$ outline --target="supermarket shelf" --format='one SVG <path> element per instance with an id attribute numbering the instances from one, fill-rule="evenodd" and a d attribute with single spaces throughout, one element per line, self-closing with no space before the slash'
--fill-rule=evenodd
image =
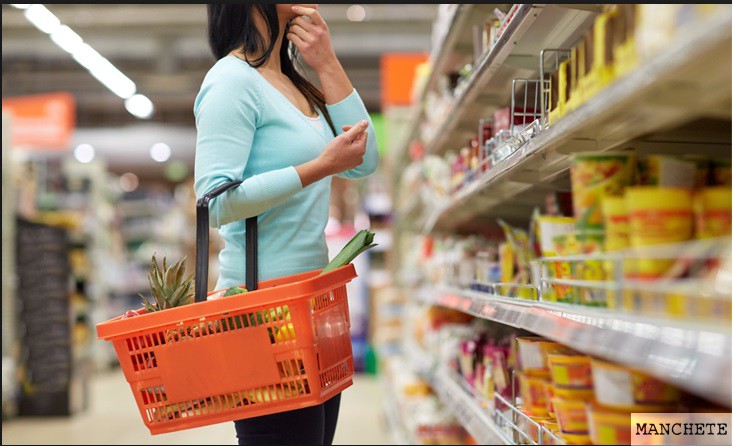
<path id="1" fill-rule="evenodd" d="M 528 216 L 542 194 L 529 195 L 556 188 L 559 179 L 568 171 L 572 152 L 600 151 L 633 147 L 640 151 L 671 150 L 677 149 L 708 154 L 730 149 L 729 130 L 720 141 L 702 125 L 686 129 L 687 135 L 653 135 L 692 122 L 699 118 L 730 116 L 731 79 L 729 70 L 718 69 L 730 63 L 731 45 L 731 15 L 721 14 L 688 29 L 663 51 L 650 59 L 646 64 L 616 81 L 532 139 L 481 177 L 457 193 L 453 198 L 432 210 L 423 228 L 425 233 L 456 228 L 482 216 Z M 646 142 L 633 141 L 645 136 Z"/>
<path id="2" fill-rule="evenodd" d="M 437 123 L 435 137 L 426 143 L 426 153 L 441 154 L 452 148 L 447 145 L 452 142 L 462 142 L 467 138 L 460 138 L 460 133 L 475 132 L 478 125 L 478 118 L 487 116 L 497 108 L 509 103 L 512 79 L 535 76 L 538 71 L 540 51 L 545 48 L 563 48 L 577 40 L 592 24 L 596 14 L 589 11 L 554 5 L 525 4 L 520 6 L 504 33 L 492 49 L 485 54 L 473 72 L 442 122 Z"/>
<path id="3" fill-rule="evenodd" d="M 452 413 L 479 444 L 512 444 L 498 429 L 491 417 L 491 409 L 485 401 L 479 401 L 458 381 L 458 377 L 444 366 L 436 364 L 435 360 L 412 340 L 405 342 L 404 349 L 410 363 L 416 372 L 426 377 L 441 401 Z"/>
<path id="4" fill-rule="evenodd" d="M 731 332 L 729 324 L 695 324 L 684 321 L 647 317 L 576 305 L 523 300 L 455 288 L 430 289 L 422 288 L 415 294 L 419 300 L 455 309 L 476 316 L 527 330 L 565 344 L 579 351 L 645 370 L 649 373 L 689 391 L 721 404 L 731 404 L 731 381 L 719 377 L 731 377 Z"/>

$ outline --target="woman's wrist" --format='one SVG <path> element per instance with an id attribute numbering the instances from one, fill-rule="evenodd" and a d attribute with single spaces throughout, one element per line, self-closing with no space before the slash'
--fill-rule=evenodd
<path id="1" fill-rule="evenodd" d="M 311 184 L 316 182 L 333 174 L 330 171 L 328 163 L 320 156 L 312 160 L 297 166 L 295 168 L 300 178 L 302 187 L 304 188 Z"/>

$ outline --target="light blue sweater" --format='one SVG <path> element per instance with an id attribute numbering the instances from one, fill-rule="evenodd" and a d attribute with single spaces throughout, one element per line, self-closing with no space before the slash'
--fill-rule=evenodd
<path id="1" fill-rule="evenodd" d="M 245 283 L 245 218 L 258 214 L 259 281 L 322 268 L 329 262 L 324 230 L 328 219 L 331 176 L 303 188 L 295 166 L 317 158 L 333 135 L 324 117 L 320 115 L 321 126 L 309 119 L 255 69 L 233 55 L 218 60 L 206 76 L 193 106 L 198 134 L 195 159 L 195 193 L 198 198 L 222 183 L 237 180 L 244 180 L 242 184 L 215 198 L 210 204 L 210 226 L 219 228 L 225 245 L 219 256 L 220 274 L 216 290 Z M 342 125 L 352 125 L 369 117 L 359 95 L 354 91 L 345 99 L 327 107 L 335 127 L 340 134 Z M 374 130 L 370 120 L 367 148 L 362 165 L 338 175 L 349 179 L 368 176 L 376 170 L 379 160 Z"/>

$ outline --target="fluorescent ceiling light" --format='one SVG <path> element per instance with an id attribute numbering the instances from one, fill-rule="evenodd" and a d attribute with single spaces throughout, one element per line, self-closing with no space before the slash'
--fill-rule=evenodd
<path id="1" fill-rule="evenodd" d="M 62 25 L 50 34 L 50 39 L 61 48 L 67 52 L 72 54 L 80 48 L 84 44 L 82 39 L 79 35 L 66 25 Z"/>
<path id="2" fill-rule="evenodd" d="M 26 9 L 25 10 L 24 15 L 33 25 L 43 32 L 49 34 L 55 31 L 60 25 L 59 19 L 50 11 L 44 6 L 40 4 L 34 4 Z"/>
<path id="3" fill-rule="evenodd" d="M 136 94 L 125 100 L 125 106 L 128 111 L 135 116 L 139 118 L 146 119 L 153 115 L 154 109 L 153 103 L 145 96 L 141 94 Z"/>
<path id="4" fill-rule="evenodd" d="M 74 156 L 79 162 L 84 163 L 89 163 L 94 159 L 95 155 L 95 151 L 94 147 L 89 144 L 81 144 L 75 148 L 74 152 Z"/>
<path id="5" fill-rule="evenodd" d="M 157 162 L 165 162 L 170 158 L 171 154 L 171 148 L 167 144 L 163 143 L 157 143 L 152 146 L 150 150 L 150 154 L 151 158 Z"/>
<path id="6" fill-rule="evenodd" d="M 137 88 L 135 83 L 92 47 L 84 42 L 82 38 L 68 26 L 62 25 L 59 19 L 43 5 L 39 4 L 26 5 L 22 4 L 11 4 L 15 8 L 24 10 L 24 14 L 29 21 L 41 31 L 50 35 L 53 42 L 65 51 L 71 54 L 72 58 L 89 71 L 99 81 L 115 94 L 125 100 L 125 107 L 130 113 L 139 118 L 146 119 L 152 116 L 154 109 L 153 103 L 146 97 L 137 93 Z"/>
<path id="7" fill-rule="evenodd" d="M 32 4 L 11 4 L 11 6 L 15 8 L 25 10 L 23 9 L 28 9 Z"/>
<path id="8" fill-rule="evenodd" d="M 89 69 L 90 73 L 115 94 L 124 99 L 131 98 L 136 92 L 136 84 L 110 63 L 107 59 L 102 57 L 96 64 Z"/>

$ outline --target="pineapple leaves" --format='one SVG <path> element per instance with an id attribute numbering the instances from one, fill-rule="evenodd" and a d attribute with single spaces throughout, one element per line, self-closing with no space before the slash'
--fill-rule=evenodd
<path id="1" fill-rule="evenodd" d="M 194 281 L 194 275 L 193 273 L 185 277 L 185 257 L 181 259 L 171 266 L 168 266 L 166 257 L 164 256 L 161 268 L 154 254 L 151 261 L 151 265 L 148 272 L 148 279 L 150 286 L 152 296 L 155 303 L 151 304 L 149 300 L 143 296 L 145 307 L 148 312 L 158 311 L 171 308 L 187 305 L 193 302 L 193 294 L 192 290 Z"/>

